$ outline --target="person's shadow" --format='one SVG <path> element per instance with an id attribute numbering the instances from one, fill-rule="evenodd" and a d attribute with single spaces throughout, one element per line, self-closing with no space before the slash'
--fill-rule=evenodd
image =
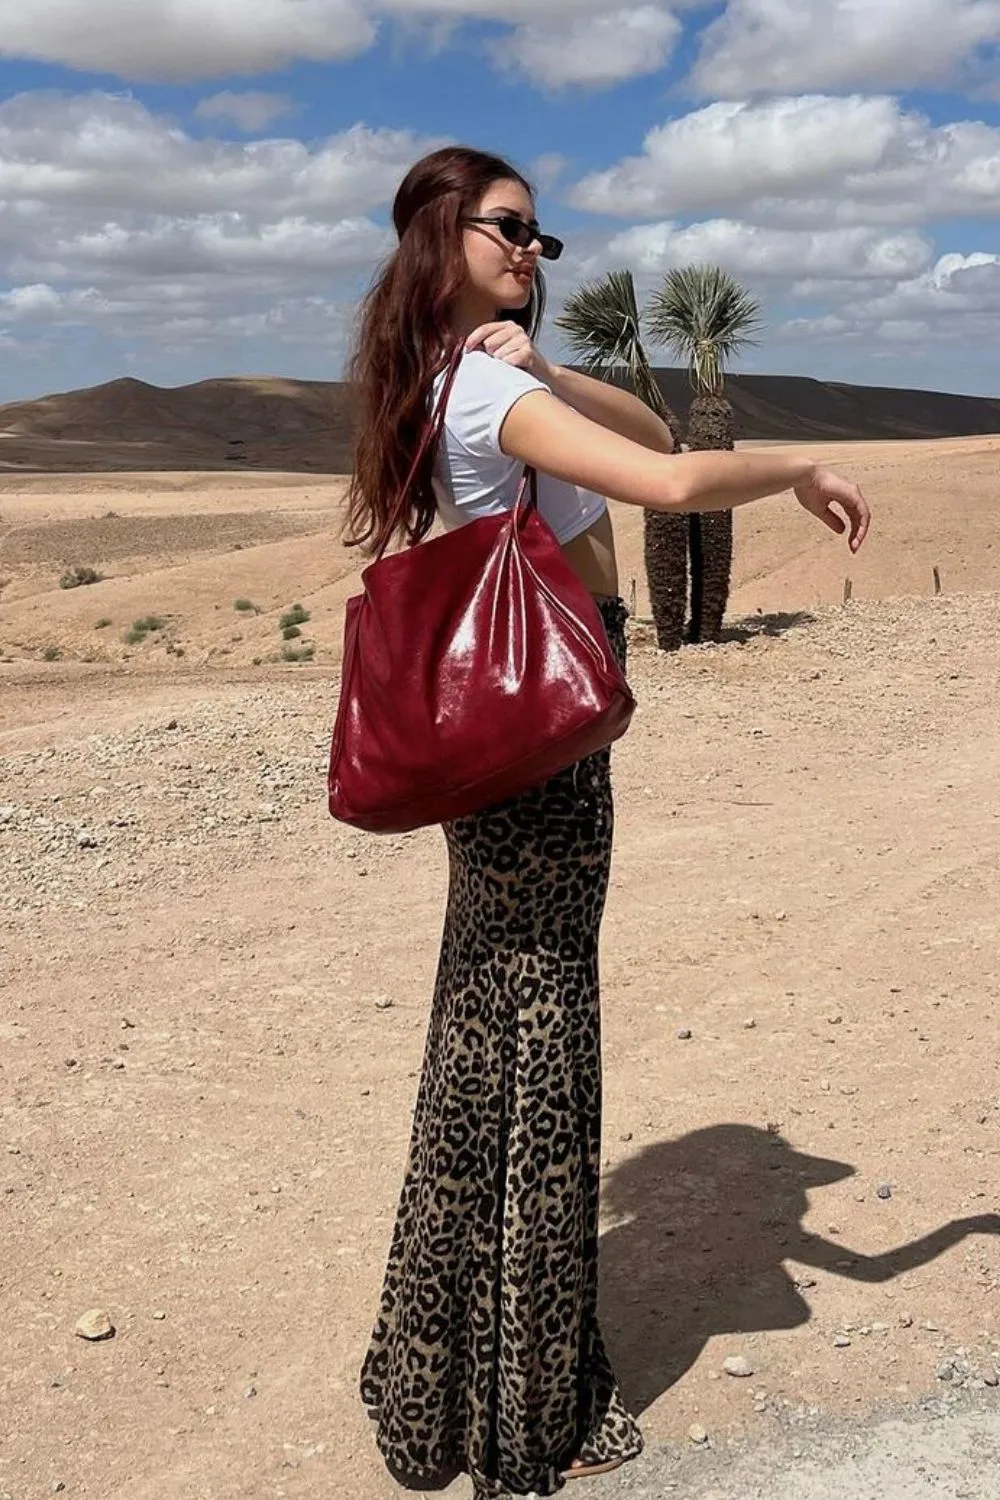
<path id="1" fill-rule="evenodd" d="M 601 1324 L 625 1400 L 638 1415 L 688 1371 L 712 1336 L 793 1328 L 809 1321 L 810 1309 L 783 1263 L 786 1259 L 863 1282 L 884 1282 L 936 1258 L 970 1233 L 1000 1234 L 1000 1214 L 989 1214 L 950 1222 L 913 1243 L 870 1257 L 805 1230 L 800 1223 L 808 1208 L 807 1192 L 855 1175 L 852 1165 L 798 1153 L 781 1135 L 739 1124 L 721 1124 L 693 1132 L 676 1141 L 650 1145 L 606 1175 L 603 1192 L 604 1216 L 620 1222 L 605 1230 L 601 1242 Z"/>

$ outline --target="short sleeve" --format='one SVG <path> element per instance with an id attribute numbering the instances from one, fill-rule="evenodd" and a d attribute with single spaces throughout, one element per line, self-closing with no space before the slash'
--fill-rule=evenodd
<path id="1" fill-rule="evenodd" d="M 503 456 L 500 446 L 500 435 L 504 421 L 510 410 L 522 396 L 536 390 L 548 391 L 546 384 L 525 371 L 493 357 L 484 351 L 474 349 L 463 357 L 449 398 L 445 421 L 449 434 L 471 455 L 477 457 Z"/>

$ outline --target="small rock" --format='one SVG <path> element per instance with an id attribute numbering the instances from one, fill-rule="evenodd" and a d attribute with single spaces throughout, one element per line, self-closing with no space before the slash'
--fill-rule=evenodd
<path id="1" fill-rule="evenodd" d="M 98 842 L 95 835 L 90 831 L 85 829 L 78 832 L 76 840 L 77 847 L 81 849 L 88 849 L 98 847 Z"/>
<path id="2" fill-rule="evenodd" d="M 726 1374 L 736 1378 L 749 1378 L 755 1373 L 753 1365 L 743 1356 L 732 1356 L 725 1359 L 723 1367 Z"/>
<path id="3" fill-rule="evenodd" d="M 178 727 L 178 722 L 176 718 L 169 720 L 165 727 L 168 730 L 176 730 Z"/>
<path id="4" fill-rule="evenodd" d="M 375 998 L 374 1004 L 376 1009 L 381 1010 L 388 1010 L 394 1006 L 394 1001 L 391 996 L 384 995 L 380 995 Z"/>
<path id="5" fill-rule="evenodd" d="M 892 1198 L 892 1188 L 890 1184 L 886 1183 L 882 1183 L 877 1188 L 877 1197 L 881 1200 L 886 1201 Z"/>
<path id="6" fill-rule="evenodd" d="M 994 1371 L 989 1371 L 984 1374 L 983 1378 L 985 1385 L 995 1389 L 1000 1384 L 1000 1375 Z"/>
<path id="7" fill-rule="evenodd" d="M 158 1310 L 152 1313 L 152 1318 L 157 1321 L 164 1321 L 166 1318 L 166 1314 L 164 1311 Z"/>
<path id="8" fill-rule="evenodd" d="M 757 1024 L 756 1020 L 753 1018 L 747 1018 L 744 1022 L 744 1029 L 751 1030 L 756 1028 Z"/>
<path id="9" fill-rule="evenodd" d="M 677 1038 L 680 1040 L 691 1040 L 693 1034 L 691 1030 L 687 1028 L 682 1028 L 677 1031 Z"/>
<path id="10" fill-rule="evenodd" d="M 837 1334 L 833 1341 L 835 1348 L 847 1348 L 852 1346 L 852 1341 L 846 1334 Z"/>
<path id="11" fill-rule="evenodd" d="M 100 1309 L 91 1309 L 79 1318 L 75 1327 L 75 1333 L 80 1337 L 90 1341 L 97 1341 L 112 1337 L 115 1332 L 110 1316 L 106 1310 Z"/>
<path id="12" fill-rule="evenodd" d="M 249 1399 L 255 1397 L 258 1393 L 256 1386 L 250 1385 L 243 1391 L 244 1398 Z"/>
<path id="13" fill-rule="evenodd" d="M 914 1320 L 912 1315 L 908 1313 L 900 1314 L 899 1320 L 900 1326 L 904 1328 L 910 1328 L 913 1326 Z"/>
<path id="14" fill-rule="evenodd" d="M 935 1333 L 940 1332 L 940 1327 L 934 1321 L 925 1321 L 920 1325 L 924 1331 Z"/>
<path id="15" fill-rule="evenodd" d="M 697 1445 L 705 1445 L 708 1441 L 708 1435 L 707 1431 L 702 1425 L 695 1423 L 690 1426 L 688 1430 L 688 1435 L 691 1442 Z"/>
<path id="16" fill-rule="evenodd" d="M 957 1372 L 954 1365 L 950 1362 L 945 1362 L 936 1369 L 936 1377 L 939 1381 L 950 1382 L 954 1380 Z"/>

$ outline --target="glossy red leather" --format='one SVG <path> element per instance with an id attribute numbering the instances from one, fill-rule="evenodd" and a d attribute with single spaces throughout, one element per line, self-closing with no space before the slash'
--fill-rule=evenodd
<path id="1" fill-rule="evenodd" d="M 329 810 L 336 819 L 371 832 L 397 833 L 458 818 L 522 792 L 623 735 L 631 719 L 635 702 L 610 646 L 597 606 L 567 563 L 552 530 L 538 512 L 529 470 L 513 511 L 468 523 L 456 530 L 372 563 L 361 576 L 365 592 L 347 601 L 341 695 L 333 733 L 328 776 Z"/>

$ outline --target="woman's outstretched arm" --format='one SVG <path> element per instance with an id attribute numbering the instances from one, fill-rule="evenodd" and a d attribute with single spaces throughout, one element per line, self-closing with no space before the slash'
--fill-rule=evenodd
<path id="1" fill-rule="evenodd" d="M 870 510 L 857 486 L 807 457 L 782 455 L 768 451 L 706 452 L 669 455 L 651 450 L 592 421 L 547 391 L 533 390 L 522 396 L 508 412 L 499 439 L 503 452 L 543 472 L 623 502 L 665 512 L 701 512 L 726 510 L 791 489 L 803 506 L 839 535 L 848 532 L 852 552 L 862 545 L 870 524 Z"/>

